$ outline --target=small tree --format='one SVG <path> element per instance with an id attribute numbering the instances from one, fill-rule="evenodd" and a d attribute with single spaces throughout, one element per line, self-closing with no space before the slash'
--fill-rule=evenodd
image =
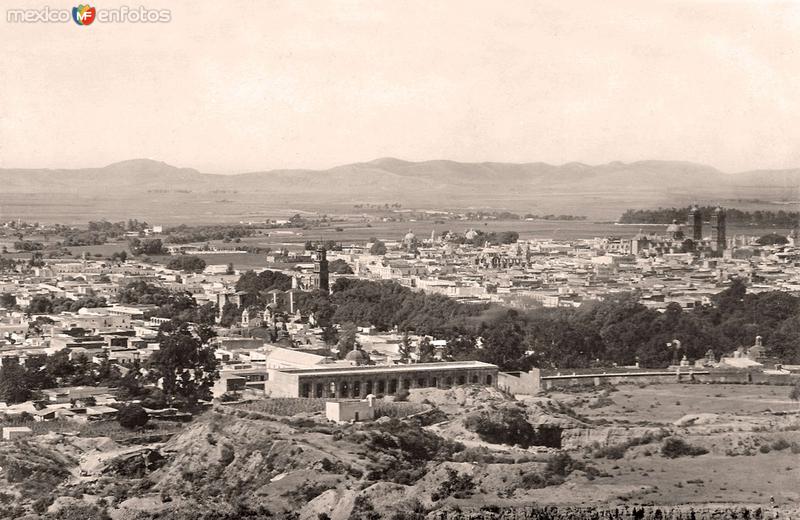
<path id="1" fill-rule="evenodd" d="M 379 240 L 372 244 L 370 250 L 370 254 L 377 255 L 386 255 L 387 249 L 385 243 Z"/>
<path id="2" fill-rule="evenodd" d="M 27 401 L 31 396 L 31 389 L 28 387 L 25 374 L 25 370 L 20 365 L 10 362 L 6 362 L 0 369 L 0 400 L 10 404 Z"/>
<path id="3" fill-rule="evenodd" d="M 340 356 L 342 358 L 345 354 L 353 349 L 357 342 L 357 335 L 358 329 L 356 323 L 348 322 L 343 325 L 339 334 L 338 348 Z"/>
<path id="4" fill-rule="evenodd" d="M 418 349 L 418 354 L 419 362 L 423 363 L 427 363 L 435 361 L 435 349 L 429 337 L 425 337 L 419 342 Z"/>
<path id="5" fill-rule="evenodd" d="M 120 409 L 117 416 L 119 424 L 125 428 L 131 429 L 140 428 L 146 425 L 149 419 L 149 415 L 140 404 L 129 404 Z"/>
<path id="6" fill-rule="evenodd" d="M 194 326 L 190 328 L 188 323 L 172 320 L 161 326 L 157 337 L 160 347 L 149 359 L 149 376 L 154 382 L 159 380 L 170 404 L 173 397 L 181 397 L 189 408 L 193 408 L 199 399 L 209 399 L 211 395 L 210 389 L 218 376 L 217 361 L 214 355 L 214 347 L 209 343 L 214 334 L 210 327 L 202 326 Z"/>
<path id="7" fill-rule="evenodd" d="M 399 345 L 398 353 L 402 362 L 407 363 L 410 361 L 411 348 L 411 344 L 409 336 L 408 331 L 404 331 L 402 339 Z"/>
<path id="8" fill-rule="evenodd" d="M 792 388 L 789 394 L 789 398 L 796 401 L 800 404 L 800 382 L 798 382 Z"/>

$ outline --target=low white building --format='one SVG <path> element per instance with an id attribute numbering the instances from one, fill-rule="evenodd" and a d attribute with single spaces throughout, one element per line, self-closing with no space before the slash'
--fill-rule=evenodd
<path id="1" fill-rule="evenodd" d="M 27 427 L 4 427 L 2 430 L 2 436 L 3 440 L 12 441 L 32 436 L 33 434 L 31 429 Z"/>
<path id="2" fill-rule="evenodd" d="M 371 420 L 375 419 L 374 397 L 370 395 L 364 400 L 356 400 L 330 401 L 326 402 L 326 417 L 329 421 L 333 421 L 339 423 Z"/>

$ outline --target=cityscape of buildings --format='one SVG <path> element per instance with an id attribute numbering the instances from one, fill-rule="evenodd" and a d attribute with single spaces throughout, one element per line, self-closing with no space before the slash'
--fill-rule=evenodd
<path id="1" fill-rule="evenodd" d="M 157 304 L 128 304 L 118 301 L 121 288 L 140 281 L 177 293 L 187 293 L 199 304 L 216 308 L 216 350 L 221 376 L 213 391 L 217 397 L 231 391 L 252 390 L 263 395 L 362 397 L 371 393 L 391 393 L 416 386 L 449 386 L 473 380 L 473 372 L 460 365 L 450 374 L 445 364 L 437 368 L 437 377 L 419 376 L 421 368 L 402 364 L 419 360 L 418 353 L 401 360 L 401 331 L 379 332 L 369 326 L 359 328 L 357 348 L 339 360 L 331 358 L 314 315 L 303 315 L 295 303 L 303 293 L 318 291 L 328 293 L 339 278 L 392 281 L 417 291 L 443 295 L 465 303 L 497 303 L 522 309 L 538 307 L 575 307 L 635 289 L 642 304 L 662 312 L 671 303 L 686 309 L 710 305 L 712 297 L 728 286 L 732 278 L 745 279 L 752 292 L 777 290 L 800 293 L 800 243 L 797 228 L 780 245 L 760 245 L 757 237 L 728 236 L 723 208 L 706 217 L 693 207 L 687 215 L 687 226 L 674 221 L 660 234 L 638 234 L 631 238 L 606 237 L 576 240 L 518 240 L 505 244 L 474 243 L 479 232 L 469 229 L 463 236 L 450 233 L 420 238 L 410 229 L 403 237 L 363 243 L 339 244 L 330 252 L 319 246 L 303 252 L 276 251 L 264 255 L 264 270 L 280 260 L 280 272 L 292 278 L 292 289 L 270 291 L 266 307 L 257 307 L 247 293 L 235 289 L 241 274 L 228 266 L 209 265 L 201 272 L 191 273 L 133 259 L 123 261 L 47 259 L 36 265 L 20 264 L 0 277 L 0 294 L 14 295 L 0 311 L 0 363 L 17 363 L 66 350 L 72 360 L 83 356 L 92 363 L 111 362 L 126 370 L 145 361 L 158 349 L 158 329 L 170 319 L 157 316 Z M 385 379 L 357 379 L 355 387 L 330 387 L 332 381 L 310 382 L 296 376 L 315 370 L 343 370 L 367 364 L 377 367 L 407 366 L 408 375 Z M 38 297 L 78 302 L 88 297 L 102 300 L 108 304 L 55 312 L 29 310 Z M 221 317 L 230 304 L 240 311 L 235 322 L 221 326 Z M 482 384 L 497 385 L 496 366 L 493 375 L 475 375 Z M 445 341 L 431 337 L 436 357 L 440 360 Z M 263 328 L 273 331 L 269 337 L 253 337 L 252 331 Z M 330 273 L 330 262 L 340 262 L 348 268 Z M 295 380 L 292 391 L 276 381 Z"/>

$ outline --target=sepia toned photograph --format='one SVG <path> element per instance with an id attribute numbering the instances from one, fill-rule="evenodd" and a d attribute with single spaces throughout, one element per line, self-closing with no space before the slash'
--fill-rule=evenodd
<path id="1" fill-rule="evenodd" d="M 0 6 L 0 382 L 0 520 L 800 520 L 800 2 L 792 0 L 250 0 L 151 0 L 68 3 L 61 0 L 4 0 Z"/>

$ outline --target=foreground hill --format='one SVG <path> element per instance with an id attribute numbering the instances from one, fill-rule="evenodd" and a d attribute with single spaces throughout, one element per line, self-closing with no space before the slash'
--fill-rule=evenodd
<path id="1" fill-rule="evenodd" d="M 463 512 L 496 519 L 518 510 L 529 518 L 607 518 L 632 519 L 775 518 L 797 513 L 796 468 L 790 464 L 792 453 L 800 452 L 800 417 L 760 413 L 766 403 L 775 407 L 787 388 L 721 384 L 708 391 L 736 394 L 734 399 L 704 396 L 698 385 L 623 386 L 619 389 L 592 390 L 514 400 L 493 389 L 466 386 L 448 390 L 413 390 L 410 403 L 378 403 L 378 421 L 338 425 L 325 421 L 322 401 L 277 399 L 216 406 L 169 438 L 149 435 L 111 439 L 56 432 L 2 446 L 0 453 L 0 518 L 52 519 L 61 518 L 112 518 L 118 520 L 218 520 L 283 518 L 316 520 L 440 518 L 442 513 Z M 675 397 L 694 396 L 698 402 L 688 405 L 673 404 Z M 775 495 L 777 510 L 771 507 L 769 495 Z M 662 404 L 657 397 L 671 397 Z"/>

